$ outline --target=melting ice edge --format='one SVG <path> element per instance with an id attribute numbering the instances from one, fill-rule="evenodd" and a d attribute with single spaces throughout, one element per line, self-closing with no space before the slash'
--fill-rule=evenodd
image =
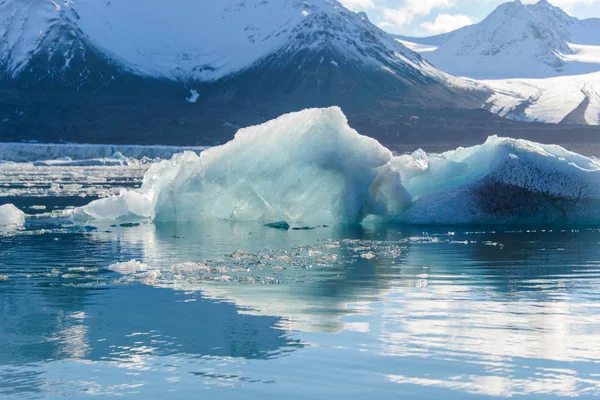
<path id="1" fill-rule="evenodd" d="M 279 221 L 314 223 L 360 223 L 367 219 L 413 224 L 494 224 L 517 223 L 598 223 L 600 219 L 600 163 L 555 145 L 544 145 L 528 141 L 492 136 L 484 144 L 437 154 L 427 154 L 420 150 L 410 155 L 393 156 L 392 152 L 373 139 L 361 135 L 348 126 L 347 118 L 338 107 L 311 109 L 285 115 L 258 126 L 241 129 L 230 143 L 204 151 L 199 155 L 193 152 L 178 153 L 170 160 L 153 165 L 147 173 L 140 190 L 123 190 L 119 195 L 95 201 L 75 211 L 74 218 L 81 220 L 145 219 L 155 221 L 199 221 L 209 219 L 270 222 Z"/>

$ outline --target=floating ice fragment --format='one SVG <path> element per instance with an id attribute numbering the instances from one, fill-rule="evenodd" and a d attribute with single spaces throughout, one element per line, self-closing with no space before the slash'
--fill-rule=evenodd
<path id="1" fill-rule="evenodd" d="M 20 210 L 12 204 L 8 204 L 0 206 L 0 227 L 5 226 L 20 226 L 24 225 L 25 221 L 25 213 Z"/>
<path id="2" fill-rule="evenodd" d="M 145 264 L 141 263 L 136 260 L 132 260 L 127 262 L 117 263 L 110 265 L 107 269 L 111 271 L 119 273 L 123 275 L 128 275 L 135 274 L 139 272 L 143 272 L 148 271 L 149 267 Z"/>

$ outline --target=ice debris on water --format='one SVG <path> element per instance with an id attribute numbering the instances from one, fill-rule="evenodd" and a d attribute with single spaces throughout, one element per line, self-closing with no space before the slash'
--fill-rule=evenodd
<path id="1" fill-rule="evenodd" d="M 107 269 L 124 275 L 118 282 L 127 283 L 140 283 L 165 287 L 175 286 L 182 290 L 194 290 L 203 288 L 208 283 L 254 285 L 268 285 L 304 282 L 308 280 L 318 279 L 347 271 L 348 265 L 375 260 L 393 265 L 395 261 L 404 255 L 408 245 L 420 244 L 427 245 L 434 243 L 452 243 L 451 238 L 439 239 L 433 242 L 430 237 L 408 237 L 393 241 L 361 240 L 363 239 L 324 240 L 318 245 L 297 247 L 290 249 L 272 249 L 254 253 L 243 250 L 238 250 L 219 259 L 207 260 L 196 262 L 182 262 L 170 265 L 152 266 L 133 260 L 129 262 L 114 264 Z"/>
<path id="2" fill-rule="evenodd" d="M 361 269 L 369 263 L 388 268 L 405 265 L 410 254 L 407 250 L 413 246 L 437 246 L 441 243 L 456 246 L 488 246 L 487 242 L 457 241 L 456 236 L 441 234 L 434 237 L 424 234 L 424 236 L 401 237 L 396 240 L 345 239 L 341 240 L 323 239 L 315 245 L 294 247 L 289 249 L 269 249 L 258 252 L 250 252 L 241 249 L 220 258 L 200 261 L 165 261 L 161 263 L 134 260 L 116 263 L 100 268 L 93 266 L 56 267 L 40 272 L 40 276 L 62 279 L 64 285 L 91 286 L 111 284 L 141 284 L 159 287 L 175 287 L 179 290 L 202 290 L 212 283 L 220 285 L 272 285 L 327 280 L 334 276 L 346 274 L 352 266 Z M 496 251 L 503 251 L 504 246 L 498 242 L 494 242 Z"/>
<path id="3" fill-rule="evenodd" d="M 303 281 L 307 279 L 306 271 L 311 270 L 329 270 L 333 268 L 342 268 L 347 264 L 356 263 L 351 251 L 343 253 L 357 246 L 357 241 L 351 240 L 334 241 L 329 240 L 317 246 L 304 246 L 286 250 L 267 250 L 257 253 L 251 253 L 244 250 L 238 250 L 220 259 L 180 263 L 159 267 L 147 265 L 136 260 L 110 265 L 108 270 L 120 273 L 123 277 L 120 281 L 130 283 L 137 282 L 159 286 L 177 284 L 178 287 L 185 288 L 189 284 L 191 289 L 196 284 L 211 282 L 237 284 L 264 284 L 268 285 Z M 375 253 L 391 259 L 400 257 L 405 241 L 396 242 L 360 241 L 361 246 L 369 250 L 360 257 L 367 260 L 376 258 Z"/>
<path id="4" fill-rule="evenodd" d="M 20 226 L 24 225 L 26 216 L 25 213 L 20 210 L 12 204 L 7 204 L 0 206 L 0 227 L 13 226 Z"/>
<path id="5" fill-rule="evenodd" d="M 182 147 L 158 145 L 147 145 L 75 144 L 17 143 L 0 143 L 0 160 L 20 163 L 50 160 L 80 161 L 107 160 L 111 159 L 132 162 L 130 161 L 148 162 L 157 159 L 169 159 L 175 154 L 185 151 L 201 151 L 207 148 L 202 146 L 190 146 Z"/>
<path id="6" fill-rule="evenodd" d="M 152 166 L 146 174 L 141 188 L 94 202 L 77 210 L 75 216 L 82 219 L 112 219 L 143 218 L 159 221 L 194 221 L 206 219 L 221 219 L 237 221 L 287 221 L 313 225 L 327 223 L 360 223 L 367 217 L 412 224 L 432 224 L 579 223 L 600 222 L 600 162 L 566 150 L 558 146 L 492 136 L 484 144 L 438 154 L 428 154 L 421 150 L 409 155 L 394 157 L 390 151 L 373 139 L 362 136 L 348 126 L 347 119 L 338 107 L 323 109 L 311 109 L 285 115 L 262 125 L 239 130 L 232 142 L 208 150 L 199 155 L 191 152 L 176 155 L 170 160 Z"/>
<path id="7" fill-rule="evenodd" d="M 107 268 L 111 271 L 119 273 L 124 275 L 133 274 L 146 271 L 149 269 L 148 265 L 142 263 L 135 260 L 131 260 L 131 261 L 112 264 Z"/>

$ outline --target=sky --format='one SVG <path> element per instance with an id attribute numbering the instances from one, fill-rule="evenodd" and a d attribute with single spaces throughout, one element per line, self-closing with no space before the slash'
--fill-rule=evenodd
<path id="1" fill-rule="evenodd" d="M 413 36 L 429 36 L 444 33 L 481 21 L 499 5 L 505 2 L 505 0 L 337 0 L 353 11 L 365 11 L 372 22 L 388 32 Z M 561 7 L 568 13 L 581 19 L 596 17 L 600 17 L 600 0 L 549 0 L 553 5 Z M 523 3 L 536 3 L 538 0 L 522 0 Z"/>

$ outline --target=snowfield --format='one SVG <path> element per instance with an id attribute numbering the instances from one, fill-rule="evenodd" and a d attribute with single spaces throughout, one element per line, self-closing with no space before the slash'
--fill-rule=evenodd
<path id="1" fill-rule="evenodd" d="M 502 116 L 517 120 L 551 123 L 561 123 L 570 117 L 572 123 L 581 123 L 591 125 L 600 125 L 600 72 L 590 74 L 560 77 L 544 79 L 514 79 L 478 81 L 491 89 L 494 93 L 488 101 L 492 111 Z"/>
<path id="2" fill-rule="evenodd" d="M 286 115 L 262 125 L 240 130 L 230 143 L 207 150 L 199 155 L 189 152 L 177 155 L 170 160 L 152 166 L 146 174 L 141 188 L 97 201 L 76 210 L 74 216 L 78 220 L 105 219 L 171 221 L 196 221 L 210 219 L 271 222 L 284 221 L 317 224 L 342 222 L 358 223 L 371 218 L 414 224 L 496 224 L 529 222 L 574 223 L 600 222 L 600 163 L 557 146 L 539 144 L 523 140 L 491 137 L 482 145 L 429 155 L 422 151 L 396 157 L 376 141 L 360 135 L 348 125 L 345 117 L 338 107 L 325 109 L 311 109 Z"/>

